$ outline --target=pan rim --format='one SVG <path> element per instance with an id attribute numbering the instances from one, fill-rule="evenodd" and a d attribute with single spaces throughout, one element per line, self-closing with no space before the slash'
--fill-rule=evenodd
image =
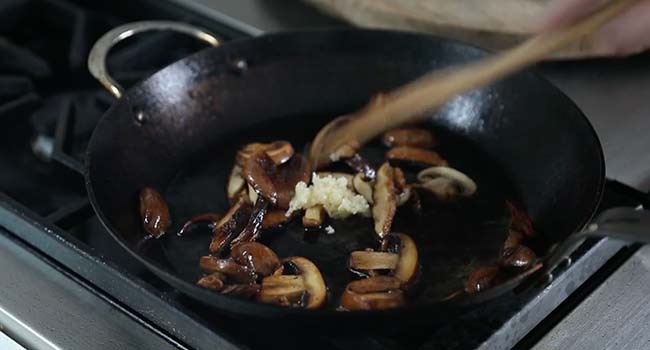
<path id="1" fill-rule="evenodd" d="M 139 82 L 129 89 L 122 100 L 116 100 L 100 119 L 93 131 L 86 150 L 86 161 L 84 165 L 84 178 L 89 200 L 101 224 L 123 249 L 159 277 L 189 297 L 229 315 L 240 317 L 244 316 L 257 318 L 288 317 L 298 316 L 302 318 L 341 317 L 375 318 L 399 314 L 411 314 L 425 310 L 433 310 L 450 307 L 457 309 L 462 306 L 455 299 L 430 303 L 418 303 L 395 309 L 342 312 L 334 310 L 311 310 L 278 306 L 216 293 L 195 285 L 175 275 L 156 262 L 142 255 L 127 243 L 112 225 L 98 203 L 93 188 L 93 183 L 90 176 L 91 152 L 98 131 L 107 120 L 111 110 L 128 99 L 134 89 L 163 70 L 182 61 L 187 60 L 206 51 L 220 50 L 222 46 L 213 48 L 206 48 L 172 63 Z M 571 234 L 581 231 L 595 216 L 603 195 L 605 183 L 605 160 L 601 142 L 593 125 L 576 103 L 558 87 L 533 68 L 528 68 L 520 73 L 533 77 L 536 81 L 555 93 L 577 112 L 577 117 L 584 122 L 589 129 L 597 146 L 599 162 L 599 182 L 590 209 L 590 214 L 580 220 Z M 330 33 L 375 33 L 372 35 L 392 34 L 443 42 L 472 49 L 481 55 L 490 54 L 490 51 L 458 40 L 433 35 L 397 30 L 349 28 L 331 29 L 321 28 L 319 29 L 299 30 L 267 34 L 256 37 L 232 40 L 222 45 L 231 45 L 247 41 L 278 39 L 294 36 L 298 34 L 306 35 L 325 32 Z M 489 301 L 508 292 L 511 287 L 497 292 L 495 296 L 482 301 L 481 293 L 477 294 L 476 303 L 470 296 L 465 304 L 474 305 Z M 508 283 L 507 281 L 493 289 L 498 289 Z M 513 280 L 518 278 L 514 275 Z"/>

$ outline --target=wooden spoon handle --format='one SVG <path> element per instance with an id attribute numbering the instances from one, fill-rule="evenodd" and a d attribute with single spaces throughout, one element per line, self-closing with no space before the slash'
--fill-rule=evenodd
<path id="1" fill-rule="evenodd" d="M 612 0 L 594 13 L 568 26 L 535 36 L 514 48 L 488 58 L 459 67 L 453 67 L 432 72 L 388 94 L 378 96 L 361 110 L 354 114 L 354 119 L 342 126 L 329 132 L 322 145 L 315 145 L 310 156 L 320 164 L 327 161 L 327 156 L 345 144 L 363 144 L 384 132 L 407 122 L 413 122 L 427 117 L 427 112 L 439 107 L 454 96 L 496 81 L 544 59 L 550 54 L 593 33 L 637 0 Z"/>

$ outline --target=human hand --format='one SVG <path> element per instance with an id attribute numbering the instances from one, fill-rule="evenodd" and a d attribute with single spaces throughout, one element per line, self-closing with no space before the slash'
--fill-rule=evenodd
<path id="1" fill-rule="evenodd" d="M 650 0 L 639 0 L 636 4 L 625 10 L 618 16 L 595 33 L 592 38 L 592 43 L 595 51 L 599 54 L 605 55 L 622 56 L 642 52 L 650 47 Z M 553 0 L 541 20 L 538 28 L 541 33 L 572 22 L 592 12 L 608 1 L 615 0 Z"/>

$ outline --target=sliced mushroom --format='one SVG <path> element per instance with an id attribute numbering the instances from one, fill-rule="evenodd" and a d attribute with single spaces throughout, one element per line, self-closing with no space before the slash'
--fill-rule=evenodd
<path id="1" fill-rule="evenodd" d="M 335 152 L 331 154 L 322 154 L 324 144 L 328 137 L 332 133 L 340 127 L 352 119 L 348 116 L 340 116 L 331 121 L 322 128 L 320 130 L 313 140 L 310 147 L 309 154 L 309 162 L 314 170 L 318 169 L 332 161 L 338 161 L 340 156 Z M 343 147 L 342 153 L 350 152 Z M 356 153 L 355 149 L 352 153 Z M 351 145 L 346 147 L 352 147 Z"/>
<path id="2" fill-rule="evenodd" d="M 230 242 L 234 237 L 242 231 L 249 220 L 252 212 L 252 207 L 247 203 L 243 197 L 240 197 L 234 205 L 230 208 L 213 229 L 213 236 L 209 248 L 210 253 L 217 254 L 223 250 Z"/>
<path id="3" fill-rule="evenodd" d="M 139 198 L 139 210 L 142 222 L 143 228 L 148 235 L 157 238 L 165 234 L 171 224 L 171 220 L 168 205 L 158 191 L 151 187 L 145 187 L 140 191 Z"/>
<path id="4" fill-rule="evenodd" d="M 294 215 L 287 216 L 285 211 L 280 209 L 274 209 L 272 210 L 268 210 L 266 214 L 262 223 L 262 230 L 268 230 L 280 228 L 283 225 L 292 219 L 297 212 L 294 213 Z"/>
<path id="5" fill-rule="evenodd" d="M 247 189 L 248 197 L 248 199 L 251 204 L 256 203 L 257 201 L 258 195 L 254 188 L 249 184 L 247 184 L 248 191 Z"/>
<path id="6" fill-rule="evenodd" d="M 201 222 L 208 222 L 214 228 L 219 222 L 223 216 L 223 215 L 216 213 L 204 213 L 191 218 L 191 219 L 184 223 L 184 224 L 178 233 L 178 236 L 183 236 L 188 230 L 191 226 Z"/>
<path id="7" fill-rule="evenodd" d="M 439 199 L 443 201 L 448 201 L 460 197 L 470 197 L 476 192 L 477 186 L 475 182 L 465 174 L 455 169 L 447 167 L 430 167 L 419 172 L 417 177 L 421 184 L 418 185 L 417 188 L 425 189 L 433 194 Z"/>
<path id="8" fill-rule="evenodd" d="M 212 272 L 218 272 L 223 274 L 239 283 L 254 283 L 257 279 L 257 274 L 249 268 L 239 264 L 232 259 L 220 259 L 213 256 L 204 256 L 200 258 L 200 269 Z"/>
<path id="9" fill-rule="evenodd" d="M 476 269 L 471 273 L 467 280 L 465 284 L 465 292 L 471 294 L 477 293 L 485 290 L 491 287 L 493 283 L 499 272 L 499 268 L 495 266 L 484 266 Z"/>
<path id="10" fill-rule="evenodd" d="M 356 270 L 382 270 L 380 269 L 392 270 L 396 268 L 398 264 L 399 256 L 398 254 L 387 252 L 363 251 L 353 251 L 350 255 L 349 268 Z"/>
<path id="11" fill-rule="evenodd" d="M 246 182 L 243 177 L 242 167 L 238 165 L 234 165 L 231 171 L 228 182 L 227 187 L 227 196 L 230 202 L 233 203 L 237 200 L 238 196 L 240 196 L 245 189 Z"/>
<path id="12" fill-rule="evenodd" d="M 524 237 L 522 233 L 518 231 L 510 230 L 507 238 L 503 246 L 503 252 L 504 254 L 507 250 L 512 249 L 518 246 L 522 243 Z"/>
<path id="13" fill-rule="evenodd" d="M 395 190 L 394 177 L 394 170 L 388 163 L 384 163 L 379 169 L 377 173 L 377 177 L 373 192 L 373 200 L 374 204 L 372 208 L 372 212 L 374 220 L 374 224 L 375 232 L 380 236 L 378 237 L 383 238 L 391 231 L 392 222 L 396 211 L 397 201 Z"/>
<path id="14" fill-rule="evenodd" d="M 373 182 L 364 180 L 363 175 L 358 172 L 354 177 L 352 182 L 355 191 L 363 196 L 369 204 L 373 204 Z"/>
<path id="15" fill-rule="evenodd" d="M 256 202 L 248 221 L 246 225 L 240 232 L 231 242 L 231 248 L 236 245 L 245 242 L 253 241 L 257 239 L 261 233 L 262 225 L 268 204 L 267 200 L 263 197 L 259 197 Z"/>
<path id="16" fill-rule="evenodd" d="M 252 188 L 255 193 L 264 197 L 273 205 L 277 204 L 277 191 L 273 179 L 273 175 L 275 172 L 275 166 L 271 159 L 262 150 L 251 155 L 248 159 L 243 168 L 243 172 L 245 180 Z"/>
<path id="17" fill-rule="evenodd" d="M 322 205 L 316 205 L 305 210 L 305 213 L 302 219 L 303 226 L 306 228 L 320 228 L 325 220 L 326 216 L 326 212 Z"/>
<path id="18" fill-rule="evenodd" d="M 233 260 L 239 264 L 247 267 L 261 277 L 265 277 L 270 275 L 280 267 L 281 263 L 276 254 L 268 247 L 260 243 L 254 242 L 246 242 L 237 245 L 232 248 L 230 255 Z"/>
<path id="19" fill-rule="evenodd" d="M 356 143 L 353 143 L 349 144 L 345 144 L 341 146 L 333 153 L 329 155 L 329 158 L 333 161 L 338 161 L 344 159 L 348 159 L 352 157 L 356 154 L 358 149 L 360 148 L 358 144 Z"/>
<path id="20" fill-rule="evenodd" d="M 223 289 L 225 285 L 225 281 L 226 277 L 225 275 L 219 272 L 215 272 L 201 278 L 197 283 L 201 287 L 217 291 L 219 291 Z"/>
<path id="21" fill-rule="evenodd" d="M 400 289 L 401 281 L 393 277 L 385 276 L 375 276 L 366 279 L 350 282 L 347 286 L 341 297 L 341 306 L 347 310 L 375 310 L 395 308 L 402 306 L 406 303 L 403 291 Z"/>
<path id="22" fill-rule="evenodd" d="M 417 246 L 411 237 L 402 233 L 395 234 L 391 234 L 390 238 L 395 237 L 399 239 L 399 251 L 398 249 L 399 258 L 397 265 L 392 275 L 401 281 L 402 281 L 404 287 L 409 286 L 416 278 L 419 267 L 419 256 Z"/>
<path id="23" fill-rule="evenodd" d="M 524 234 L 529 237 L 535 236 L 535 232 L 532 224 L 532 220 L 524 210 L 510 201 L 506 201 L 506 205 L 510 213 L 511 217 L 510 229 L 516 231 L 520 232 Z"/>
<path id="24" fill-rule="evenodd" d="M 536 254 L 529 248 L 523 245 L 517 245 L 517 246 L 505 249 L 499 262 L 502 267 L 518 270 L 524 270 L 532 266 L 536 259 Z"/>
<path id="25" fill-rule="evenodd" d="M 409 165 L 424 166 L 448 166 L 448 162 L 437 153 L 436 152 L 420 148 L 403 146 L 393 148 L 386 153 L 386 159 L 392 164 L 397 163 Z"/>
<path id="26" fill-rule="evenodd" d="M 388 147 L 395 147 L 404 146 L 424 148 L 431 148 L 435 146 L 437 142 L 431 132 L 425 129 L 417 128 L 399 128 L 388 131 L 382 136 L 382 143 Z"/>
<path id="27" fill-rule="evenodd" d="M 234 284 L 232 285 L 228 285 L 223 288 L 220 292 L 221 294 L 238 296 L 245 298 L 251 298 L 257 294 L 258 294 L 262 287 L 258 284 Z"/>
<path id="28" fill-rule="evenodd" d="M 399 167 L 394 167 L 394 177 L 397 196 L 397 206 L 401 206 L 408 202 L 411 196 L 411 188 L 407 185 L 405 175 L 403 171 Z"/>
<path id="29" fill-rule="evenodd" d="M 307 293 L 305 282 L 303 277 L 298 275 L 273 275 L 263 279 L 261 286 L 262 287 L 256 298 L 258 301 L 277 304 L 285 306 L 302 306 L 303 302 Z"/>
<path id="30" fill-rule="evenodd" d="M 243 167 L 252 155 L 258 152 L 264 152 L 272 161 L 276 165 L 284 164 L 287 161 L 293 156 L 294 150 L 291 144 L 286 141 L 277 141 L 270 143 L 252 143 L 245 146 L 237 152 L 236 159 L 237 164 Z"/>
<path id="31" fill-rule="evenodd" d="M 310 174 L 308 162 L 299 154 L 295 154 L 288 162 L 279 166 L 274 166 L 269 157 L 264 152 L 258 152 L 249 159 L 247 165 L 244 169 L 244 176 L 246 180 L 256 193 L 269 200 L 270 204 L 280 209 L 287 209 L 294 193 L 295 186 L 299 181 L 308 182 Z"/>

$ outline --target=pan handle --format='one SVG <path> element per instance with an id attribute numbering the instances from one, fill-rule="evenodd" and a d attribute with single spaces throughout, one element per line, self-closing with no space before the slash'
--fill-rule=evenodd
<path id="1" fill-rule="evenodd" d="M 218 46 L 221 42 L 215 35 L 204 29 L 184 23 L 169 21 L 140 21 L 125 24 L 117 27 L 104 34 L 94 45 L 91 50 L 88 59 L 88 68 L 91 74 L 112 94 L 117 98 L 121 98 L 124 93 L 124 89 L 111 77 L 107 70 L 106 63 L 106 57 L 111 48 L 123 40 L 139 33 L 150 31 L 170 31 L 187 34 L 207 43 L 213 46 Z"/>
<path id="2" fill-rule="evenodd" d="M 550 273 L 578 247 L 585 239 L 595 237 L 599 238 L 606 237 L 629 242 L 650 244 L 650 211 L 639 209 L 621 207 L 607 210 L 600 214 L 585 230 L 573 234 L 555 249 L 547 261 L 545 271 Z"/>

